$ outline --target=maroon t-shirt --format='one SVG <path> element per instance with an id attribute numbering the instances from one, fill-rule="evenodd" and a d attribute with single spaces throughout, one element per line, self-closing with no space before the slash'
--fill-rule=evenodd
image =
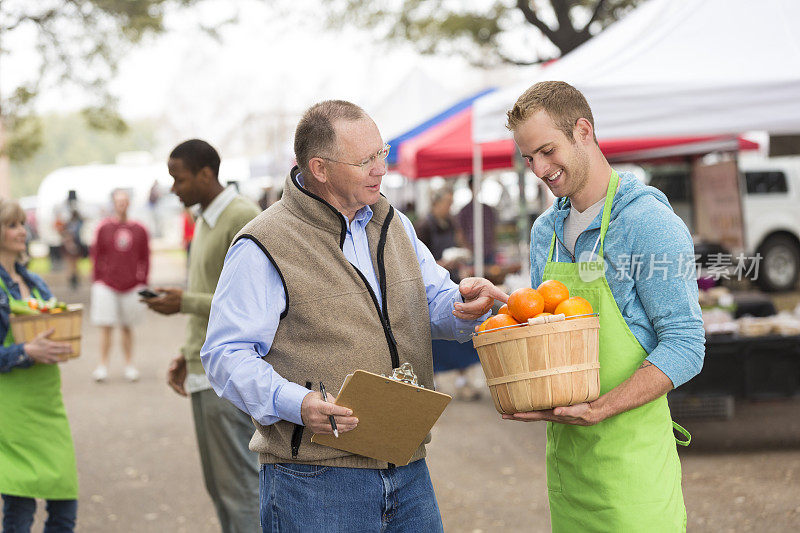
<path id="1" fill-rule="evenodd" d="M 123 292 L 129 291 L 138 285 L 146 285 L 148 277 L 150 256 L 147 230 L 140 224 L 132 221 L 122 222 L 115 218 L 110 218 L 101 222 L 98 228 L 92 252 L 94 263 L 93 280 L 102 282 L 116 291 Z"/>

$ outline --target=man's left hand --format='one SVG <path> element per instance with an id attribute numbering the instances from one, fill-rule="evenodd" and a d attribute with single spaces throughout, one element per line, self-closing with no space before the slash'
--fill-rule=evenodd
<path id="1" fill-rule="evenodd" d="M 553 409 L 510 414 L 502 414 L 503 419 L 527 422 L 546 421 L 557 423 L 585 426 L 589 426 L 594 425 L 602 421 L 607 417 L 595 402 L 583 403 L 565 407 L 557 407 Z"/>
<path id="2" fill-rule="evenodd" d="M 495 299 L 505 303 L 508 301 L 508 295 L 503 292 L 492 283 L 486 279 L 473 277 L 463 279 L 459 285 L 459 290 L 465 303 L 455 302 L 453 314 L 458 318 L 464 320 L 476 320 L 491 310 Z"/>
<path id="3" fill-rule="evenodd" d="M 182 290 L 174 288 L 163 288 L 159 287 L 154 290 L 160 293 L 158 297 L 150 298 L 143 298 L 142 301 L 152 310 L 161 314 L 168 315 L 174 314 L 180 312 L 182 296 Z"/>

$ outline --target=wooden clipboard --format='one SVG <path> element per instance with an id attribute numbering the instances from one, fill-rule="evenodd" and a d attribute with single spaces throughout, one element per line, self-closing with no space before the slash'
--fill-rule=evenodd
<path id="1" fill-rule="evenodd" d="M 336 399 L 336 404 L 350 408 L 359 420 L 358 426 L 354 430 L 340 434 L 338 438 L 328 434 L 313 434 L 312 442 L 402 466 L 407 465 L 452 398 L 445 394 L 405 383 L 361 370 L 357 370 L 346 378 Z"/>

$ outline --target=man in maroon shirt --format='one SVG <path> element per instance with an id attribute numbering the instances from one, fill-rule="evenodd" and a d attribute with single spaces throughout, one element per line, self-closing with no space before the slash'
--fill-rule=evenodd
<path id="1" fill-rule="evenodd" d="M 93 283 L 91 297 L 91 317 L 94 324 L 102 328 L 101 345 L 101 362 L 92 374 L 96 381 L 106 380 L 113 326 L 120 326 L 122 333 L 122 345 L 125 361 L 124 377 L 129 381 L 136 381 L 139 376 L 138 370 L 132 365 L 133 343 L 131 328 L 141 319 L 144 308 L 140 301 L 136 290 L 147 285 L 150 257 L 147 231 L 140 223 L 129 220 L 127 215 L 130 199 L 128 191 L 117 188 L 112 194 L 115 215 L 101 222 L 98 228 L 92 254 L 94 260 Z"/>

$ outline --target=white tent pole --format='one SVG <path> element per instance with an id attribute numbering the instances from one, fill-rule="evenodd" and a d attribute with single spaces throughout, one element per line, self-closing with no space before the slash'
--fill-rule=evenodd
<path id="1" fill-rule="evenodd" d="M 473 144 L 473 187 L 472 191 L 473 195 L 473 251 L 474 275 L 477 277 L 484 277 L 484 271 L 483 211 L 479 196 L 482 182 L 482 153 L 480 144 Z"/>

